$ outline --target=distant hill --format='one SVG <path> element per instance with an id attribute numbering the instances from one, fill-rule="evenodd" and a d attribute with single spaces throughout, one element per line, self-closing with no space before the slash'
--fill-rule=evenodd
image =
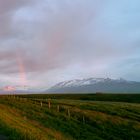
<path id="1" fill-rule="evenodd" d="M 61 82 L 52 87 L 45 92 L 52 93 L 140 93 L 140 82 L 132 81 L 128 81 L 121 78 L 119 79 L 101 78 L 90 78 L 86 79 L 79 79 L 67 81 Z"/>
<path id="2" fill-rule="evenodd" d="M 1 88 L 0 89 L 0 94 L 28 94 L 35 93 L 39 93 L 43 91 L 43 89 L 37 89 L 37 90 L 27 86 L 6 86 Z"/>

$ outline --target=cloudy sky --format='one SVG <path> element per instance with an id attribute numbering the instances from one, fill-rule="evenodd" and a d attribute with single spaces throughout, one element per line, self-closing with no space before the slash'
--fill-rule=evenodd
<path id="1" fill-rule="evenodd" d="M 140 0 L 0 0 L 0 86 L 15 85 L 28 85 L 32 87 L 49 87 L 58 82 L 72 79 L 92 77 L 103 77 L 118 78 L 122 77 L 126 79 L 140 81 L 140 5 Z"/>

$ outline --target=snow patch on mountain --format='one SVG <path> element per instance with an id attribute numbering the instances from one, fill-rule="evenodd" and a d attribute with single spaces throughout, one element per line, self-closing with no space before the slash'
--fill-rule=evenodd
<path id="1" fill-rule="evenodd" d="M 117 79 L 103 78 L 89 78 L 85 79 L 77 79 L 73 80 L 65 81 L 59 83 L 52 87 L 55 88 L 69 87 L 82 86 L 87 85 L 91 85 L 96 84 L 102 82 L 102 83 L 105 82 L 120 82 L 118 83 L 123 82 L 129 82 L 127 80 L 120 78 L 121 79 Z"/>

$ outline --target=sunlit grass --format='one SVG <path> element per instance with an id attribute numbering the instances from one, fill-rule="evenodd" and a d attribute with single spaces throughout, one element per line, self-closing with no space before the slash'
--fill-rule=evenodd
<path id="1" fill-rule="evenodd" d="M 140 104 L 138 103 L 109 102 L 101 101 L 76 100 L 70 99 L 51 99 L 51 108 L 49 109 L 47 100 L 45 98 L 41 99 L 33 98 L 28 98 L 24 99 L 19 96 L 18 98 L 9 97 L 1 97 L 0 104 L 0 114 L 1 112 L 0 120 L 5 123 L 8 128 L 13 129 L 16 135 L 20 135 L 21 139 L 26 140 L 39 140 L 72 140 L 72 139 L 79 140 L 95 140 L 99 139 L 100 140 L 104 139 L 111 140 L 120 140 L 124 139 L 131 140 L 139 140 L 140 136 Z M 57 109 L 59 104 L 59 110 Z"/>

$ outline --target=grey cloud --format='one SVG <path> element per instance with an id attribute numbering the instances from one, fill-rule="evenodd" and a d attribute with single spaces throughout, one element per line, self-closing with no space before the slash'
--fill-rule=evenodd
<path id="1" fill-rule="evenodd" d="M 58 78 L 59 73 L 63 72 L 66 78 L 69 73 L 82 73 L 86 75 L 90 75 L 92 70 L 94 70 L 95 74 L 99 74 L 103 75 L 105 70 L 109 68 L 115 67 L 114 65 L 120 63 L 120 61 L 130 59 L 131 57 L 133 58 L 136 53 L 132 47 L 123 46 L 128 43 L 122 43 L 120 38 L 115 39 L 116 35 L 112 36 L 112 34 L 105 29 L 103 23 L 99 23 L 103 20 L 99 20 L 102 15 L 102 11 L 105 7 L 103 0 L 97 1 L 99 0 L 77 0 L 73 2 L 70 0 L 56 1 L 58 0 L 45 0 L 39 1 L 29 0 L 31 1 L 23 0 L 2 0 L 0 6 L 0 73 L 4 75 L 5 74 L 19 74 L 19 60 L 24 67 L 25 73 L 32 79 L 35 75 L 39 75 L 40 79 L 48 81 L 51 80 L 49 74 L 56 76 L 58 81 Z M 43 75 L 48 75 L 48 78 L 44 79 Z M 78 65 L 78 69 L 74 67 Z"/>
<path id="2" fill-rule="evenodd" d="M 15 12 L 19 9 L 25 6 L 31 2 L 33 0 L 1 0 L 0 3 L 0 39 L 3 38 L 9 37 L 10 35 L 10 37 L 15 34 L 16 31 L 13 28 L 14 24 L 13 26 L 13 20 L 12 18 Z"/>
<path id="3" fill-rule="evenodd" d="M 85 61 L 92 59 L 96 60 L 96 56 L 103 59 L 107 56 L 108 56 L 108 52 L 107 55 L 104 50 L 109 50 L 111 54 L 115 54 L 110 50 L 113 49 L 109 46 L 105 46 L 108 45 L 106 41 L 101 43 L 102 42 L 99 41 L 104 39 L 100 37 L 95 42 L 89 41 L 88 40 L 88 36 L 86 37 L 87 36 L 82 37 L 79 33 L 80 31 L 83 35 L 84 34 L 83 27 L 84 29 L 86 25 L 90 23 L 90 17 L 93 21 L 98 11 L 97 9 L 93 10 L 93 6 L 89 8 L 89 3 L 90 5 L 91 1 L 86 3 L 83 0 L 83 4 L 77 0 L 75 5 L 70 6 L 65 3 L 66 8 L 61 10 L 61 6 L 60 4 L 59 10 L 56 15 L 54 15 L 48 19 L 44 19 L 39 27 L 35 27 L 31 30 L 36 30 L 35 40 L 34 38 L 32 44 L 28 44 L 28 42 L 23 45 L 23 41 L 30 41 L 25 39 L 26 40 L 21 41 L 21 42 L 23 50 L 20 50 L 20 54 L 27 71 L 36 71 L 40 70 L 41 71 L 48 70 L 59 67 L 62 67 L 70 64 L 66 62 L 77 63 L 77 61 L 85 59 Z M 17 56 L 10 50 L 5 54 L 7 54 L 8 55 L 4 57 L 7 59 L 10 57 L 16 59 Z M 31 53 L 31 55 L 28 55 L 29 50 Z M 28 31 L 27 34 L 25 31 L 25 36 L 28 35 Z M 76 5 L 75 9 L 72 7 Z M 73 41 L 78 40 L 77 43 Z M 106 38 L 103 40 L 107 40 L 107 38 Z M 93 36 L 96 37 L 96 34 Z M 15 53 L 17 51 L 15 50 L 14 50 Z M 34 51 L 37 50 L 37 53 Z M 31 45 L 33 46 L 28 46 Z M 41 61 L 44 60 L 46 61 Z"/>
<path id="4" fill-rule="evenodd" d="M 35 71 L 40 69 L 41 71 L 48 70 L 69 64 L 65 61 L 65 53 L 67 53 L 67 51 L 65 48 L 70 42 L 73 38 L 75 33 L 77 32 L 88 23 L 89 18 L 96 10 L 91 11 L 86 14 L 85 14 L 88 7 L 87 6 L 82 4 L 83 5 L 79 5 L 79 9 L 78 10 L 75 8 L 71 11 L 72 6 L 64 5 L 68 7 L 68 9 L 62 10 L 59 11 L 54 17 L 50 17 L 49 21 L 49 23 L 47 18 L 42 21 L 40 26 L 39 27 L 35 26 L 32 30 L 36 30 L 35 34 L 36 32 L 35 38 L 32 39 L 32 43 L 30 44 L 26 43 L 24 44 L 25 46 L 22 45 L 24 49 L 24 51 L 22 50 L 20 51 L 22 59 L 27 71 Z M 31 55 L 27 55 L 27 52 L 31 51 Z M 24 41 L 30 41 L 25 39 Z M 24 35 L 28 35 L 28 33 Z M 72 48 L 74 47 L 76 46 L 72 46 Z M 37 53 L 35 52 L 37 49 Z M 11 53 L 9 56 L 9 58 L 11 54 L 13 56 Z"/>

